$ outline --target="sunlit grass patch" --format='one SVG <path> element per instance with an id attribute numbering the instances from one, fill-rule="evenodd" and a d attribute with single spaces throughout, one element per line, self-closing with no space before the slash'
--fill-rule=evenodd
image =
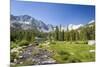
<path id="1" fill-rule="evenodd" d="M 73 62 L 71 63 L 80 62 L 90 62 L 95 61 L 95 52 L 89 52 L 89 50 L 95 50 L 95 45 L 90 46 L 90 45 L 82 43 L 80 45 L 79 43 L 77 44 L 73 42 L 73 43 L 62 41 L 58 41 L 54 42 L 49 45 L 50 47 L 46 49 L 51 50 L 54 52 L 53 58 L 59 63 L 69 63 Z"/>

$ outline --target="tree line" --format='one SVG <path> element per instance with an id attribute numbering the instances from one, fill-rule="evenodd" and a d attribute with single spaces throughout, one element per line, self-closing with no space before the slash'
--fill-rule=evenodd
<path id="1" fill-rule="evenodd" d="M 52 35 L 55 35 L 55 40 L 60 41 L 78 41 L 79 40 L 84 41 L 91 40 L 95 40 L 95 25 L 94 24 L 91 26 L 81 27 L 81 28 L 74 30 L 68 30 L 68 29 L 67 27 L 67 31 L 61 30 L 61 24 L 60 27 L 56 26 L 56 29 L 54 34 Z"/>
<path id="2" fill-rule="evenodd" d="M 17 29 L 11 30 L 11 41 L 15 42 L 16 41 L 20 41 L 25 40 L 31 42 L 35 40 L 35 37 L 45 38 L 45 40 L 49 40 L 62 41 L 84 41 L 91 40 L 95 40 L 95 25 L 94 24 L 90 27 L 88 26 L 82 27 L 78 29 L 74 30 L 69 30 L 68 27 L 66 31 L 61 29 L 62 28 L 61 24 L 60 26 L 56 26 L 54 31 L 49 32 L 49 33 L 37 31 L 38 30 L 25 30 Z"/>

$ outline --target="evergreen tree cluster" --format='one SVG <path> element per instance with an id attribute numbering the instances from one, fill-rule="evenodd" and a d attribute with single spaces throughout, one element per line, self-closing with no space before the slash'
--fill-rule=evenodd
<path id="1" fill-rule="evenodd" d="M 34 42 L 35 38 L 35 37 L 46 38 L 47 37 L 47 33 L 40 32 L 36 30 L 26 30 L 18 29 L 16 30 L 15 28 L 13 31 L 12 29 L 10 35 L 11 41 L 15 42 L 18 41 L 19 41 L 19 42 L 23 40 L 25 40 L 29 42 Z"/>
<path id="2" fill-rule="evenodd" d="M 93 24 L 92 26 L 88 26 L 82 27 L 78 29 L 74 30 L 70 30 L 70 32 L 67 28 L 67 31 L 61 30 L 61 24 L 60 27 L 56 26 L 55 35 L 55 40 L 62 41 L 78 41 L 79 40 L 84 41 L 91 40 L 95 40 L 95 25 Z"/>
<path id="3" fill-rule="evenodd" d="M 66 31 L 61 29 L 62 28 L 61 24 L 60 26 L 56 26 L 54 31 L 48 32 L 42 32 L 35 30 L 29 30 L 15 29 L 11 29 L 11 41 L 16 42 L 17 41 L 21 42 L 19 41 L 25 40 L 29 42 L 34 42 L 36 36 L 37 37 L 44 38 L 46 41 L 47 39 L 51 41 L 51 40 L 62 41 L 84 41 L 91 40 L 95 40 L 95 24 L 92 24 L 92 26 L 90 25 L 91 26 L 80 27 L 79 29 L 73 30 L 69 30 L 68 27 Z"/>

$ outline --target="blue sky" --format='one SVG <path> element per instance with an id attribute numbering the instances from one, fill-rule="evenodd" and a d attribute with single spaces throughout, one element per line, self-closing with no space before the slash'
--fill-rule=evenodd
<path id="1" fill-rule="evenodd" d="M 61 25 L 76 24 L 85 24 L 92 20 L 95 20 L 95 6 L 84 5 L 80 5 L 64 4 L 60 4 L 54 3 L 56 4 L 52 3 L 34 2 L 29 2 L 21 1 L 11 0 L 11 14 L 18 16 L 19 15 L 29 15 L 37 19 L 37 20 L 41 20 L 45 23 L 47 24 L 58 25 L 63 24 Z"/>

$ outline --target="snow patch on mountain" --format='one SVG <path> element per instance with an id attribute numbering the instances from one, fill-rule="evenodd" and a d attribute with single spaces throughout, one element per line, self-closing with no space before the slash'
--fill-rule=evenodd
<path id="1" fill-rule="evenodd" d="M 82 24 L 73 25 L 75 24 L 69 24 L 68 27 L 69 30 L 75 30 L 85 25 Z"/>
<path id="2" fill-rule="evenodd" d="M 44 32 L 49 32 L 53 30 L 53 25 L 49 24 L 49 25 L 44 23 L 43 21 L 39 20 L 36 19 L 32 17 L 27 15 L 23 15 L 17 16 L 11 15 L 10 19 L 11 21 L 10 20 L 11 24 L 11 27 L 14 28 L 26 30 L 31 29 L 33 29 Z"/>
<path id="3" fill-rule="evenodd" d="M 96 20 L 91 20 L 88 24 L 94 23 L 95 21 Z"/>

